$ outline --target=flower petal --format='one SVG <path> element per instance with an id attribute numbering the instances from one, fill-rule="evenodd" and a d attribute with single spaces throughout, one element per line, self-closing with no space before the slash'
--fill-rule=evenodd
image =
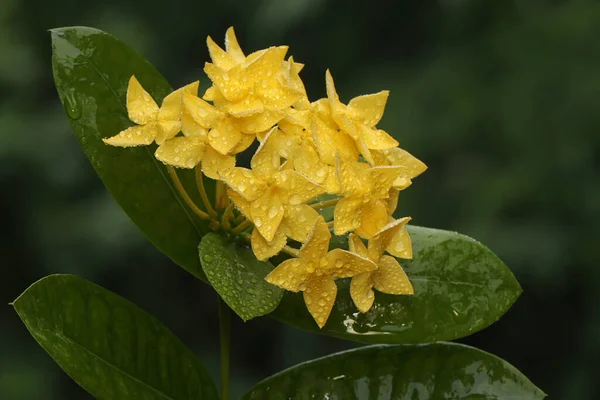
<path id="1" fill-rule="evenodd" d="M 230 27 L 226 32 L 225 41 L 225 47 L 227 52 L 232 58 L 235 62 L 239 64 L 244 62 L 246 58 L 239 44 L 235 34 L 234 28 Z"/>
<path id="2" fill-rule="evenodd" d="M 252 249 L 254 254 L 258 260 L 265 260 L 274 256 L 280 252 L 287 243 L 287 236 L 282 229 L 277 231 L 272 241 L 268 242 L 260 233 L 258 229 L 254 228 L 252 234 L 251 239 L 251 243 Z"/>
<path id="3" fill-rule="evenodd" d="M 186 108 L 187 107 L 183 107 L 181 117 L 181 132 L 186 136 L 194 136 L 203 137 L 206 142 L 207 138 L 208 129 L 198 124 Z"/>
<path id="4" fill-rule="evenodd" d="M 197 124 L 204 128 L 214 128 L 226 115 L 202 99 L 190 93 L 184 93 L 182 96 L 182 104 L 185 109 Z"/>
<path id="5" fill-rule="evenodd" d="M 369 258 L 373 260 L 379 260 L 382 255 L 385 251 L 387 247 L 391 244 L 393 239 L 398 233 L 411 219 L 410 217 L 405 217 L 391 222 L 374 234 L 372 238 L 369 240 L 368 249 Z"/>
<path id="6" fill-rule="evenodd" d="M 174 138 L 180 130 L 181 124 L 179 120 L 168 120 L 162 121 L 162 120 L 158 122 L 158 129 L 157 134 L 155 140 L 156 144 L 160 145 L 165 141 Z"/>
<path id="7" fill-rule="evenodd" d="M 236 161 L 235 156 L 225 155 L 221 154 L 215 150 L 210 146 L 206 146 L 204 157 L 202 161 L 202 170 L 204 174 L 208 177 L 212 179 L 219 180 L 219 172 L 225 170 L 235 167 L 235 163 Z"/>
<path id="8" fill-rule="evenodd" d="M 273 79 L 262 79 L 256 83 L 254 92 L 261 100 L 265 107 L 276 110 L 281 110 L 289 107 L 302 97 L 302 93 L 301 93 L 289 86 L 281 83 L 277 80 Z"/>
<path id="9" fill-rule="evenodd" d="M 393 148 L 382 151 L 392 165 L 399 165 L 405 167 L 407 171 L 409 179 L 412 179 L 423 173 L 428 167 L 421 161 L 416 158 L 406 151 L 397 147 Z"/>
<path id="10" fill-rule="evenodd" d="M 226 100 L 233 102 L 241 101 L 246 96 L 247 96 L 253 84 L 252 82 L 247 82 L 244 78 L 245 73 L 239 65 L 227 70 L 222 69 L 211 63 L 205 63 L 204 71 Z"/>
<path id="11" fill-rule="evenodd" d="M 354 198 L 348 197 L 346 198 L 341 198 L 336 205 L 334 209 L 334 231 L 336 235 L 341 235 L 349 231 L 354 230 L 359 227 L 360 227 L 363 216 L 363 200 L 359 198 Z"/>
<path id="12" fill-rule="evenodd" d="M 389 192 L 389 199 L 388 197 L 386 204 L 387 202 L 388 214 L 392 215 L 397 208 L 398 204 L 399 196 L 399 190 L 392 188 Z"/>
<path id="13" fill-rule="evenodd" d="M 359 96 L 352 99 L 348 104 L 349 113 L 351 114 L 352 118 L 370 127 L 374 127 L 380 120 L 383 115 L 389 94 L 389 90 L 384 90 L 377 93 Z"/>
<path id="14" fill-rule="evenodd" d="M 307 263 L 301 259 L 293 258 L 284 261 L 281 263 L 265 277 L 265 280 L 270 283 L 290 291 L 297 292 L 301 290 L 310 274 L 308 272 Z"/>
<path id="15" fill-rule="evenodd" d="M 263 112 L 244 117 L 237 118 L 237 124 L 242 132 L 248 134 L 253 134 L 269 130 L 283 118 L 285 117 L 285 112 L 283 111 L 265 109 Z"/>
<path id="16" fill-rule="evenodd" d="M 332 276 L 336 278 L 347 278 L 356 276 L 377 269 L 377 265 L 372 261 L 357 254 L 338 248 L 330 251 L 327 255 L 327 259 L 328 263 L 327 270 L 330 274 Z"/>
<path id="17" fill-rule="evenodd" d="M 229 154 L 234 147 L 238 144 L 242 137 L 242 134 L 239 130 L 230 120 L 230 118 L 226 118 L 220 122 L 218 126 L 212 129 L 208 133 L 208 141 L 213 148 L 223 155 Z"/>
<path id="18" fill-rule="evenodd" d="M 129 119 L 137 124 L 147 124 L 155 120 L 160 109 L 150 94 L 146 92 L 136 78 L 132 76 L 129 81 L 126 100 Z"/>
<path id="19" fill-rule="evenodd" d="M 359 133 L 364 140 L 367 147 L 370 149 L 380 150 L 394 148 L 399 144 L 393 137 L 383 130 L 369 127 L 363 124 L 360 124 L 358 129 Z"/>
<path id="20" fill-rule="evenodd" d="M 340 185 L 342 193 L 346 196 L 361 196 L 367 193 L 369 188 L 368 185 L 373 183 L 366 180 L 368 173 L 368 164 L 352 161 L 348 162 L 343 160 L 342 161 L 338 155 L 336 162 L 336 170 L 338 181 Z"/>
<path id="21" fill-rule="evenodd" d="M 389 245 L 387 246 L 386 251 L 391 254 L 399 258 L 408 259 L 412 259 L 413 255 L 412 246 L 412 242 L 409 234 L 407 230 L 406 225 L 403 225 L 393 237 Z"/>
<path id="22" fill-rule="evenodd" d="M 388 198 L 389 192 L 397 178 L 401 175 L 403 171 L 402 167 L 394 166 L 380 166 L 371 168 L 367 171 L 368 175 L 367 181 L 369 182 L 371 187 L 369 191 L 372 198 Z"/>
<path id="23" fill-rule="evenodd" d="M 321 194 L 325 192 L 325 188 L 296 171 L 292 170 L 281 171 L 279 175 L 283 175 L 287 174 L 287 179 L 288 199 L 289 204 L 294 205 L 304 203 L 311 200 Z"/>
<path id="24" fill-rule="evenodd" d="M 321 259 L 325 258 L 328 251 L 331 234 L 327 225 L 322 216 L 318 216 L 314 223 L 311 230 L 308 235 L 306 241 L 300 250 L 300 257 L 310 262 L 320 264 Z"/>
<path id="25" fill-rule="evenodd" d="M 309 280 L 306 288 L 303 293 L 305 303 L 307 308 L 319 327 L 322 328 L 325 324 L 330 314 L 334 304 L 337 293 L 337 287 L 334 281 L 329 277 L 323 276 L 325 277 L 316 277 Z"/>
<path id="26" fill-rule="evenodd" d="M 246 218 L 251 220 L 251 202 L 245 199 L 232 189 L 228 187 L 227 192 L 229 197 L 233 202 L 235 206 Z"/>
<path id="27" fill-rule="evenodd" d="M 322 184 L 326 179 L 330 170 L 330 166 L 322 162 L 315 148 L 306 140 L 305 140 L 293 150 L 293 161 L 294 169 L 316 183 Z"/>
<path id="28" fill-rule="evenodd" d="M 265 183 L 250 169 L 240 167 L 237 167 L 225 170 L 222 170 L 220 174 L 220 179 L 227 185 L 245 199 L 251 201 L 258 199 L 261 194 L 263 194 L 267 187 Z"/>
<path id="29" fill-rule="evenodd" d="M 369 258 L 367 248 L 364 244 L 363 242 L 358 235 L 351 233 L 348 238 L 348 243 L 349 251 L 353 253 L 355 253 L 365 258 Z"/>
<path id="30" fill-rule="evenodd" d="M 182 104 L 182 98 L 184 94 L 190 95 L 195 97 L 197 95 L 199 86 L 199 81 L 196 81 L 173 92 L 164 98 L 158 114 L 158 118 L 160 121 L 173 120 L 178 121 L 180 120 Z"/>
<path id="31" fill-rule="evenodd" d="M 151 124 L 134 126 L 126 129 L 113 137 L 103 139 L 104 143 L 112 146 L 125 147 L 143 146 L 151 144 L 154 140 L 158 132 L 158 126 L 154 123 L 149 123 Z"/>
<path id="32" fill-rule="evenodd" d="M 237 64 L 232 57 L 224 50 L 219 47 L 213 40 L 209 35 L 207 38 L 207 45 L 211 59 L 214 65 L 218 67 L 226 70 L 233 67 Z"/>
<path id="33" fill-rule="evenodd" d="M 387 224 L 390 218 L 387 209 L 386 203 L 381 200 L 371 200 L 363 206 L 362 220 L 360 226 L 354 232 L 364 238 L 370 238 Z"/>
<path id="34" fill-rule="evenodd" d="M 266 241 L 272 241 L 278 229 L 283 218 L 285 209 L 281 201 L 274 190 L 269 190 L 251 203 L 251 212 L 252 220 L 255 226 Z"/>
<path id="35" fill-rule="evenodd" d="M 180 137 L 176 137 L 166 141 L 158 147 L 155 153 L 156 158 L 164 163 L 175 167 L 184 168 L 194 168 L 203 158 L 205 154 L 205 143 L 201 137 L 195 136 L 182 136 Z"/>
<path id="36" fill-rule="evenodd" d="M 385 255 L 381 257 L 378 263 L 378 270 L 373 273 L 372 277 L 375 288 L 380 292 L 397 295 L 406 294 L 414 294 L 414 289 L 408 277 L 396 259 L 390 256 Z"/>
<path id="37" fill-rule="evenodd" d="M 311 123 L 311 131 L 314 142 L 322 161 L 330 165 L 335 165 L 336 156 L 339 152 L 341 159 L 355 161 L 359 153 L 353 139 L 343 132 L 339 132 L 332 128 L 320 118 L 314 117 Z"/>
<path id="38" fill-rule="evenodd" d="M 256 137 L 254 134 L 242 134 L 240 140 L 236 146 L 229 152 L 232 154 L 237 154 L 242 152 L 249 148 L 254 142 L 254 141 Z"/>
<path id="39" fill-rule="evenodd" d="M 277 128 L 273 127 L 267 134 L 256 151 L 251 160 L 251 166 L 252 170 L 259 178 L 266 179 L 273 177 L 277 172 L 281 165 L 280 160 L 280 156 L 276 150 L 276 144 L 275 137 L 277 133 Z"/>
<path id="40" fill-rule="evenodd" d="M 302 242 L 306 241 L 307 237 L 311 230 L 319 214 L 311 207 L 305 204 L 298 205 L 287 205 L 283 223 L 286 226 L 289 237 L 297 241 Z"/>
<path id="41" fill-rule="evenodd" d="M 359 311 L 364 313 L 370 310 L 374 302 L 375 295 L 372 289 L 373 285 L 372 278 L 372 271 L 367 273 L 361 274 L 353 277 L 350 286 L 350 291 L 351 297 L 354 303 L 359 310 Z"/>
<path id="42" fill-rule="evenodd" d="M 253 83 L 252 84 L 260 82 L 264 79 L 275 79 L 281 67 L 288 49 L 288 46 L 278 46 L 276 47 L 271 47 L 262 52 L 260 55 L 247 65 L 244 71 L 246 80 Z"/>

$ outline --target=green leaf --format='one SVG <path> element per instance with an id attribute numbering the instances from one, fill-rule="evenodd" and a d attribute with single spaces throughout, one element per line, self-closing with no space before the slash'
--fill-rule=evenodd
<path id="1" fill-rule="evenodd" d="M 479 242 L 458 233 L 419 227 L 408 227 L 413 243 L 414 260 L 399 260 L 414 286 L 415 296 L 397 296 L 376 292 L 374 305 L 368 313 L 359 313 L 350 298 L 348 280 L 338 282 L 339 289 L 336 302 L 326 325 L 320 330 L 306 309 L 301 294 L 286 293 L 280 305 L 272 315 L 282 321 L 304 329 L 347 339 L 369 343 L 422 343 L 460 338 L 485 328 L 500 318 L 510 307 L 522 291 L 514 276 L 501 260 Z"/>
<path id="2" fill-rule="evenodd" d="M 278 305 L 281 300 L 283 292 L 279 287 L 270 284 L 264 280 L 267 274 L 273 270 L 273 265 L 267 262 L 258 261 L 250 249 L 239 245 L 232 241 L 215 233 L 208 233 L 202 240 L 199 246 L 199 252 L 202 266 L 210 283 L 232 310 L 238 314 L 244 321 L 271 313 Z"/>
<path id="3" fill-rule="evenodd" d="M 17 298 L 13 304 L 18 314 L 32 335 L 66 373 L 93 396 L 99 399 L 218 399 L 217 392 L 211 379 L 194 354 L 158 320 L 125 299 L 95 284 L 71 275 L 51 275 L 36 282 Z"/>
<path id="4" fill-rule="evenodd" d="M 196 248 L 202 234 L 208 231 L 206 224 L 193 215 L 179 197 L 164 167 L 153 155 L 154 148 L 147 147 L 131 148 L 116 148 L 104 144 L 101 139 L 115 135 L 132 124 L 128 118 L 125 104 L 128 81 L 133 74 L 159 104 L 165 96 L 172 91 L 170 86 L 148 61 L 120 41 L 102 31 L 85 27 L 66 27 L 52 30 L 52 60 L 55 84 L 69 120 L 83 150 L 106 187 L 128 216 L 157 248 L 186 270 L 201 279 L 205 279 L 196 254 Z"/>
<path id="5" fill-rule="evenodd" d="M 545 394 L 509 363 L 486 352 L 464 345 L 449 343 L 437 343 L 425 345 L 370 346 L 340 353 L 298 365 L 266 379 L 258 384 L 244 396 L 242 400 L 317 399 L 340 399 L 349 400 L 376 399 L 381 400 L 404 399 L 418 400 L 457 399 L 528 399 L 532 400 L 545 398 Z"/>

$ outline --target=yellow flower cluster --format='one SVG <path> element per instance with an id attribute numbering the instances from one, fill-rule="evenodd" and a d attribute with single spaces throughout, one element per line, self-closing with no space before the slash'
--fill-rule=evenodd
<path id="1" fill-rule="evenodd" d="M 412 258 L 412 248 L 406 225 L 410 218 L 393 219 L 399 192 L 411 185 L 411 180 L 427 168 L 424 164 L 398 146 L 394 138 L 376 126 L 382 117 L 389 91 L 356 97 L 347 104 L 340 102 L 330 71 L 326 73 L 326 97 L 310 103 L 299 73 L 303 67 L 291 57 L 286 59 L 287 46 L 270 47 L 245 56 L 231 27 L 227 32 L 224 51 L 208 36 L 207 43 L 212 63 L 206 63 L 204 69 L 212 84 L 201 98 L 197 95 L 199 82 L 194 82 L 169 94 L 159 106 L 134 77 L 130 79 L 127 95 L 127 108 L 130 120 L 137 124 L 104 141 L 109 145 L 125 147 L 158 144 L 155 157 L 169 166 L 196 170 L 217 181 L 217 192 L 228 198 L 217 200 L 217 206 L 230 204 L 223 212 L 219 229 L 227 229 L 248 239 L 257 258 L 263 261 L 283 251 L 294 256 L 280 264 L 265 278 L 269 282 L 294 292 L 303 291 L 305 304 L 319 326 L 323 328 L 333 307 L 337 291 L 336 278 L 352 278 L 350 290 L 353 301 L 361 312 L 369 311 L 374 301 L 373 288 L 389 294 L 413 294 L 413 288 L 398 261 L 384 252 L 400 258 Z M 335 235 L 349 234 L 349 251 L 338 249 L 328 251 L 332 228 Z M 260 142 L 248 167 L 236 166 L 236 155 L 247 150 L 256 141 Z M 326 222 L 320 211 L 333 206 L 333 221 Z M 206 203 L 209 214 L 200 215 L 215 219 L 218 214 Z"/>

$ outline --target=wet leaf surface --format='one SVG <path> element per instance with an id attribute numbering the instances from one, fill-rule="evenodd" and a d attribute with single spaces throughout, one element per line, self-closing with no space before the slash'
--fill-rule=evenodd
<path id="1" fill-rule="evenodd" d="M 273 265 L 268 262 L 258 261 L 250 249 L 231 242 L 227 238 L 214 233 L 210 233 L 203 237 L 199 247 L 199 251 L 201 263 L 210 283 L 231 309 L 245 321 L 271 312 L 278 306 L 283 294 L 282 289 L 269 283 L 264 280 L 265 276 L 273 269 Z"/>
<path id="2" fill-rule="evenodd" d="M 158 320 L 127 300 L 86 280 L 70 275 L 51 275 L 36 282 L 14 301 L 13 305 L 19 316 L 35 339 L 50 355 L 65 372 L 94 397 L 100 399 L 155 399 L 159 400 L 218 399 L 216 389 L 208 374 L 194 354 Z"/>
<path id="3" fill-rule="evenodd" d="M 506 400 L 528 399 L 532 400 L 545 398 L 545 394 L 515 368 L 505 361 L 490 354 L 468 346 L 450 343 L 436 343 L 425 345 L 370 346 L 337 354 L 300 364 L 266 379 L 259 383 L 244 396 L 243 400 L 317 399 L 344 400 L 364 400 L 371 399 L 384 400 L 409 399 L 413 400 L 462 399 L 499 399 Z"/>
<path id="4" fill-rule="evenodd" d="M 154 146 L 131 148 L 115 148 L 102 143 L 102 138 L 113 136 L 133 124 L 128 118 L 125 105 L 128 81 L 133 74 L 159 104 L 172 89 L 163 77 L 141 56 L 117 39 L 99 30 L 85 27 L 67 27 L 52 30 L 52 61 L 55 84 L 69 120 L 83 150 L 106 187 L 121 207 L 147 238 L 159 249 L 179 265 L 197 277 L 205 279 L 197 257 L 196 249 L 202 234 L 208 231 L 206 224 L 191 213 L 179 197 L 162 163 L 154 158 Z"/>

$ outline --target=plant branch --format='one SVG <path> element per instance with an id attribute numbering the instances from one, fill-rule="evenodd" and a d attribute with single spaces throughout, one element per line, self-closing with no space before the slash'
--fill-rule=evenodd
<path id="1" fill-rule="evenodd" d="M 231 222 L 233 215 L 233 210 L 234 206 L 233 203 L 230 203 L 223 213 L 221 221 L 221 225 L 223 229 L 227 230 L 231 229 Z"/>
<path id="2" fill-rule="evenodd" d="M 231 232 L 235 234 L 238 234 L 242 232 L 246 229 L 252 226 L 252 222 L 248 221 L 250 220 L 245 220 L 244 222 L 240 223 L 237 227 L 233 228 Z"/>
<path id="3" fill-rule="evenodd" d="M 219 295 L 219 310 L 220 332 L 220 376 L 221 396 L 221 400 L 229 400 L 229 389 L 230 373 L 229 369 L 230 361 L 230 352 L 231 320 L 230 309 Z"/>
<path id="4" fill-rule="evenodd" d="M 299 250 L 286 245 L 281 250 L 291 256 L 296 257 L 300 257 Z"/>
<path id="5" fill-rule="evenodd" d="M 203 182 L 203 176 L 201 168 L 198 165 L 195 169 L 196 183 L 203 203 L 209 215 L 212 217 L 216 216 L 216 213 L 211 204 L 208 198 Z"/>
<path id="6" fill-rule="evenodd" d="M 196 205 L 189 196 L 182 184 L 174 168 L 170 166 L 167 166 L 167 170 L 177 190 L 182 197 L 185 202 L 196 215 L 202 219 L 209 220 L 210 216 L 199 208 Z"/>
<path id="7" fill-rule="evenodd" d="M 333 199 L 324 201 L 317 203 L 312 204 L 310 205 L 313 209 L 318 210 L 329 207 L 334 206 L 338 203 L 339 199 L 340 198 L 335 198 L 337 199 Z"/>

